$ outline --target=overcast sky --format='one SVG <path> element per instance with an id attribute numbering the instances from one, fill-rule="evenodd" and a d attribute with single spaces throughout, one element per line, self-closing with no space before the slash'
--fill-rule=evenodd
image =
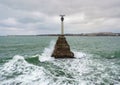
<path id="1" fill-rule="evenodd" d="M 60 33 L 60 19 L 59 15 L 61 14 L 65 14 L 65 33 L 82 33 L 101 32 L 120 32 L 120 0 L 0 0 L 0 35 L 32 35 L 41 34 Z"/>

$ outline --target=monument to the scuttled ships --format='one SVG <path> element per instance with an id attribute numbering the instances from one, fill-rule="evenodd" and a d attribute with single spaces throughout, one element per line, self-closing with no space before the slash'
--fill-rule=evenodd
<path id="1" fill-rule="evenodd" d="M 74 56 L 73 52 L 71 52 L 69 44 L 68 44 L 66 39 L 64 35 L 64 25 L 63 20 L 64 22 L 64 16 L 66 15 L 60 15 L 61 17 L 61 34 L 58 38 L 56 43 L 52 54 L 51 57 L 60 58 L 74 58 Z"/>

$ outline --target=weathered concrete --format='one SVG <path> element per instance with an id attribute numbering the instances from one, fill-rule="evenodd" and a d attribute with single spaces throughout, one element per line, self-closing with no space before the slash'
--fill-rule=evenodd
<path id="1" fill-rule="evenodd" d="M 62 35 L 60 36 L 59 36 L 57 41 L 53 52 L 51 56 L 51 57 L 60 58 L 74 58 L 74 56 L 73 52 L 70 51 L 70 47 L 66 40 L 66 38 Z"/>

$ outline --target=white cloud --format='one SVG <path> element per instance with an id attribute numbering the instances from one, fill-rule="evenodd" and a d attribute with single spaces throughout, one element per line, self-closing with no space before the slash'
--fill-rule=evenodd
<path id="1" fill-rule="evenodd" d="M 1 24 L 11 25 L 15 25 L 20 24 L 13 18 L 10 18 L 0 21 Z"/>

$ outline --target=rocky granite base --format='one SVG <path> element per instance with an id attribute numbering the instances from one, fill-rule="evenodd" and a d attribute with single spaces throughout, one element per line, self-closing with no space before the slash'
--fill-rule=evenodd
<path id="1" fill-rule="evenodd" d="M 51 56 L 51 57 L 60 58 L 74 58 L 74 56 L 73 52 L 70 51 L 70 47 L 66 40 L 66 39 L 62 34 L 60 37 L 59 35 L 57 42 L 56 42 L 54 50 Z"/>

